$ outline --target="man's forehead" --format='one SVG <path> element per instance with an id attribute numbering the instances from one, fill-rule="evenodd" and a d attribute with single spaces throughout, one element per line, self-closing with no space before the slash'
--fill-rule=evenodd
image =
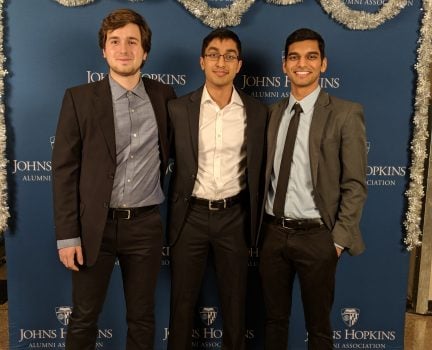
<path id="1" fill-rule="evenodd" d="M 226 39 L 214 38 L 209 43 L 207 47 L 207 50 L 211 49 L 215 50 L 219 50 L 223 45 L 226 50 L 233 51 L 238 51 L 236 42 L 234 40 L 227 38 Z"/>
<path id="2" fill-rule="evenodd" d="M 319 46 L 318 41 L 314 40 L 301 40 L 303 41 L 298 41 L 290 44 L 288 48 L 288 52 L 289 52 L 301 49 L 302 51 L 306 50 L 311 51 L 318 51 L 319 53 Z"/>

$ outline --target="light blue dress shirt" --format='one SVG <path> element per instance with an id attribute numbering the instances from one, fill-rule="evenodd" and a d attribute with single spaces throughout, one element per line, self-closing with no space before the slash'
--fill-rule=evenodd
<path id="1" fill-rule="evenodd" d="M 284 210 L 284 216 L 288 218 L 300 219 L 307 218 L 320 218 L 320 214 L 315 204 L 313 196 L 313 189 L 309 153 L 309 139 L 310 127 L 314 110 L 314 106 L 320 92 L 320 86 L 299 102 L 290 93 L 289 103 L 281 119 L 278 131 L 276 148 L 269 190 L 266 202 L 266 212 L 271 215 L 274 215 L 273 210 L 274 198 L 278 180 L 280 165 L 289 123 L 294 113 L 292 109 L 295 103 L 299 103 L 304 111 L 300 115 L 300 119 L 295 144 Z"/>

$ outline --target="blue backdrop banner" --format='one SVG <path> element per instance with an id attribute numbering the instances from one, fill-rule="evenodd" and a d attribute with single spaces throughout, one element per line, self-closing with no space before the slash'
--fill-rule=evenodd
<path id="1" fill-rule="evenodd" d="M 97 42 L 97 34 L 102 18 L 116 8 L 126 7 L 134 9 L 146 18 L 153 32 L 152 50 L 143 71 L 144 75 L 173 86 L 179 96 L 199 87 L 204 81 L 199 65 L 201 41 L 211 29 L 190 13 L 178 2 L 173 0 L 143 1 L 109 0 L 95 1 L 85 6 L 66 7 L 53 0 L 16 0 L 4 2 L 5 26 L 4 48 L 7 57 L 6 114 L 9 167 L 9 193 L 12 218 L 6 236 L 8 277 L 10 349 L 63 348 L 71 307 L 71 275 L 58 260 L 52 213 L 51 172 L 51 155 L 58 115 L 64 91 L 68 87 L 102 79 L 108 72 Z M 257 0 L 242 17 L 241 24 L 232 29 L 241 37 L 244 50 L 243 67 L 236 80 L 237 87 L 268 104 L 289 94 L 289 83 L 282 71 L 282 51 L 287 34 L 300 27 L 309 27 L 321 33 L 326 40 L 329 68 L 320 81 L 330 94 L 359 102 L 364 105 L 368 139 L 368 197 L 361 225 L 367 248 L 365 253 L 358 257 L 343 256 L 338 266 L 336 294 L 332 317 L 336 349 L 403 349 L 403 326 L 405 309 L 408 256 L 401 242 L 407 171 L 415 79 L 414 68 L 422 3 L 413 0 L 395 17 L 373 30 L 353 31 L 334 21 L 316 2 L 308 1 L 288 6 L 281 6 Z M 213 266 L 209 264 L 196 313 L 196 322 L 193 332 L 193 349 L 221 348 L 222 330 Z M 97 349 L 123 350 L 126 330 L 121 276 L 116 266 L 113 274 L 103 313 L 100 319 Z M 263 349 L 264 309 L 258 276 L 259 252 L 251 249 L 247 309 L 247 349 Z M 157 290 L 155 350 L 166 349 L 169 316 L 170 272 L 169 248 L 164 246 Z M 290 334 L 290 349 L 307 349 L 307 340 L 299 295 L 296 287 Z M 345 4 L 354 9 L 375 11 L 386 1 L 374 0 L 346 0 Z M 209 6 L 227 7 L 233 4 L 231 0 L 206 0 Z M 214 317 L 205 317 L 209 311 Z"/>

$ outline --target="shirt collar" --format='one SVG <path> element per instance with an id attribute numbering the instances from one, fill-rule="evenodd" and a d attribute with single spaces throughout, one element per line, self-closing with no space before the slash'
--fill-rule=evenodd
<path id="1" fill-rule="evenodd" d="M 118 100 L 120 98 L 124 97 L 129 91 L 123 87 L 117 82 L 109 75 L 109 81 L 111 89 L 112 96 L 114 101 Z M 146 98 L 146 93 L 144 85 L 142 79 L 140 79 L 138 83 L 131 91 L 132 93 L 141 98 L 144 99 Z"/>
<path id="2" fill-rule="evenodd" d="M 294 96 L 290 93 L 290 95 L 288 107 L 288 111 L 291 111 L 295 103 L 299 103 L 301 106 L 304 114 L 307 114 L 311 112 L 314 107 L 316 101 L 320 92 L 321 88 L 318 86 L 315 90 L 300 101 L 297 101 Z"/>
<path id="3" fill-rule="evenodd" d="M 244 106 L 243 102 L 240 96 L 234 87 L 233 86 L 233 90 L 230 101 L 227 106 L 232 104 L 236 104 L 242 106 Z M 203 89 L 203 93 L 201 99 L 201 105 L 208 103 L 211 103 L 216 105 L 216 103 L 211 97 L 205 85 L 204 85 Z"/>

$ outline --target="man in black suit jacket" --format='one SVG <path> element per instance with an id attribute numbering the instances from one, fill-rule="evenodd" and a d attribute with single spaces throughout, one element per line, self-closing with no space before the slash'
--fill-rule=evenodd
<path id="1" fill-rule="evenodd" d="M 248 243 L 255 243 L 260 204 L 259 187 L 264 156 L 264 141 L 267 112 L 266 107 L 233 86 L 233 81 L 241 66 L 241 44 L 236 34 L 226 29 L 217 29 L 209 34 L 203 41 L 200 63 L 205 75 L 205 85 L 196 91 L 169 103 L 168 107 L 174 135 L 175 163 L 170 192 L 169 239 L 171 247 L 172 285 L 170 331 L 168 349 L 173 350 L 190 350 L 192 341 L 193 316 L 209 252 L 213 253 L 223 320 L 223 350 L 245 350 L 245 300 L 248 258 Z"/>
<path id="2" fill-rule="evenodd" d="M 164 199 L 161 183 L 166 169 L 168 155 L 167 100 L 176 97 L 172 88 L 155 81 L 141 78 L 140 69 L 146 60 L 151 44 L 151 32 L 144 19 L 136 12 L 126 9 L 114 11 L 103 20 L 99 35 L 99 43 L 109 67 L 109 76 L 101 81 L 68 89 L 65 94 L 60 114 L 53 153 L 53 182 L 56 235 L 60 261 L 72 271 L 73 293 L 73 308 L 66 339 L 66 350 L 94 349 L 98 332 L 97 321 L 102 308 L 112 270 L 117 258 L 121 268 L 127 312 L 128 331 L 126 345 L 127 350 L 153 350 L 154 330 L 154 292 L 159 270 L 162 246 L 162 228 L 158 206 Z"/>

